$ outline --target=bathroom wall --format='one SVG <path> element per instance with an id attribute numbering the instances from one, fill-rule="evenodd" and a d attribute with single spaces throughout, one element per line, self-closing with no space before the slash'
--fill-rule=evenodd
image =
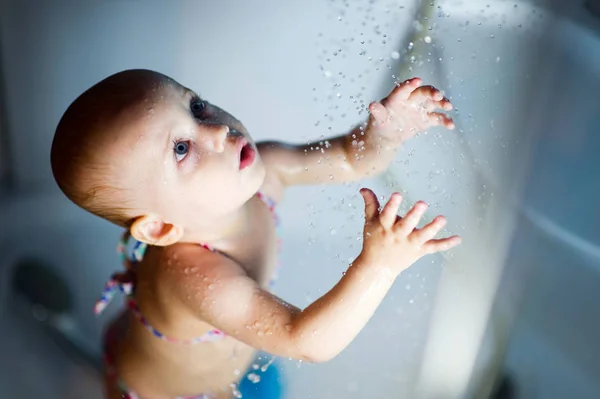
<path id="1" fill-rule="evenodd" d="M 10 168 L 9 162 L 8 133 L 5 109 L 6 100 L 4 90 L 4 81 L 0 78 L 0 193 L 7 189 L 7 187 L 10 183 L 10 178 L 9 174 Z M 0 77 L 3 77 L 2 69 L 0 69 Z M 2 66 L 2 62 L 0 62 L 0 67 Z"/>

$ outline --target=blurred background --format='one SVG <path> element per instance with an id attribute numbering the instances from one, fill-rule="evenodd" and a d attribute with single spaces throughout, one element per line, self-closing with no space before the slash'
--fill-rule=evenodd
<path id="1" fill-rule="evenodd" d="M 91 309 L 110 273 L 121 268 L 115 249 L 120 230 L 68 203 L 55 186 L 49 166 L 50 145 L 57 122 L 71 101 L 87 88 L 111 74 L 129 68 L 155 69 L 177 80 L 240 118 L 256 139 L 277 139 L 302 142 L 344 132 L 366 118 L 365 106 L 389 93 L 395 80 L 418 76 L 444 90 L 454 103 L 455 132 L 433 129 L 408 143 L 385 175 L 359 184 L 292 189 L 282 206 L 284 268 L 275 293 L 302 308 L 331 287 L 360 249 L 362 205 L 357 189 L 367 185 L 384 197 L 399 189 L 412 203 L 420 199 L 432 204 L 430 217 L 441 212 L 449 217 L 448 233 L 462 234 L 464 245 L 446 256 L 428 256 L 401 276 L 366 328 L 341 355 L 327 364 L 311 365 L 283 359 L 287 398 L 524 398 L 529 399 L 600 398 L 600 127 L 600 1 L 502 0 L 266 0 L 178 1 L 0 0 L 0 305 L 0 398 L 101 398 L 98 369 L 101 329 L 111 314 L 97 318 Z"/>

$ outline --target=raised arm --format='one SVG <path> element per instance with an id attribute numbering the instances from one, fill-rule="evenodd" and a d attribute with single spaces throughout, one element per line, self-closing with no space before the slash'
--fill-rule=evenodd
<path id="1" fill-rule="evenodd" d="M 359 126 L 347 134 L 318 142 L 300 145 L 294 145 L 273 141 L 259 143 L 259 150 L 266 165 L 281 182 L 285 186 L 330 183 L 340 183 L 359 180 L 368 176 L 372 176 L 384 171 L 394 159 L 402 143 L 418 133 L 431 127 L 440 125 L 450 129 L 455 128 L 452 119 L 442 113 L 436 112 L 436 109 L 451 110 L 452 106 L 440 91 L 431 86 L 420 86 L 422 80 L 414 78 L 396 86 L 389 95 L 380 102 L 374 102 L 369 105 L 370 116 L 365 126 Z"/>
<path id="2" fill-rule="evenodd" d="M 264 350 L 272 354 L 315 362 L 327 361 L 343 350 L 363 328 L 383 299 L 398 275 L 423 255 L 450 248 L 458 244 L 459 239 L 455 237 L 438 240 L 432 239 L 444 225 L 444 219 L 439 217 L 419 231 L 415 229 L 427 206 L 419 202 L 402 220 L 396 216 L 400 202 L 400 195 L 395 193 L 380 214 L 376 196 L 369 190 L 362 190 L 366 205 L 366 219 L 363 250 L 338 283 L 327 293 L 302 311 L 260 288 L 255 281 L 248 277 L 238 264 L 219 255 L 210 254 L 200 262 L 198 275 L 193 282 L 187 274 L 177 295 L 198 317 L 248 345 Z"/>

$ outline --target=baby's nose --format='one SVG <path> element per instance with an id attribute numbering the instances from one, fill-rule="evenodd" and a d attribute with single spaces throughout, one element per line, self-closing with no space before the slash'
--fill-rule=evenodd
<path id="1" fill-rule="evenodd" d="M 211 130 L 210 139 L 214 152 L 221 153 L 225 150 L 225 145 L 226 139 L 230 131 L 229 127 L 225 125 L 214 125 Z"/>

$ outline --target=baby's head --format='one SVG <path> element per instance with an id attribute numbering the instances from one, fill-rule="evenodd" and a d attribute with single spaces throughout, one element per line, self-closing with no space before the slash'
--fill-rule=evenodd
<path id="1" fill-rule="evenodd" d="M 209 227 L 233 214 L 260 188 L 265 174 L 264 167 L 254 144 L 242 124 L 228 113 L 200 98 L 197 94 L 164 75 L 149 70 L 128 70 L 111 76 L 91 87 L 71 104 L 59 122 L 52 145 L 51 158 L 53 174 L 61 190 L 77 205 L 116 224 L 130 229 L 135 238 L 152 244 L 167 245 L 186 238 L 190 232 Z"/>

